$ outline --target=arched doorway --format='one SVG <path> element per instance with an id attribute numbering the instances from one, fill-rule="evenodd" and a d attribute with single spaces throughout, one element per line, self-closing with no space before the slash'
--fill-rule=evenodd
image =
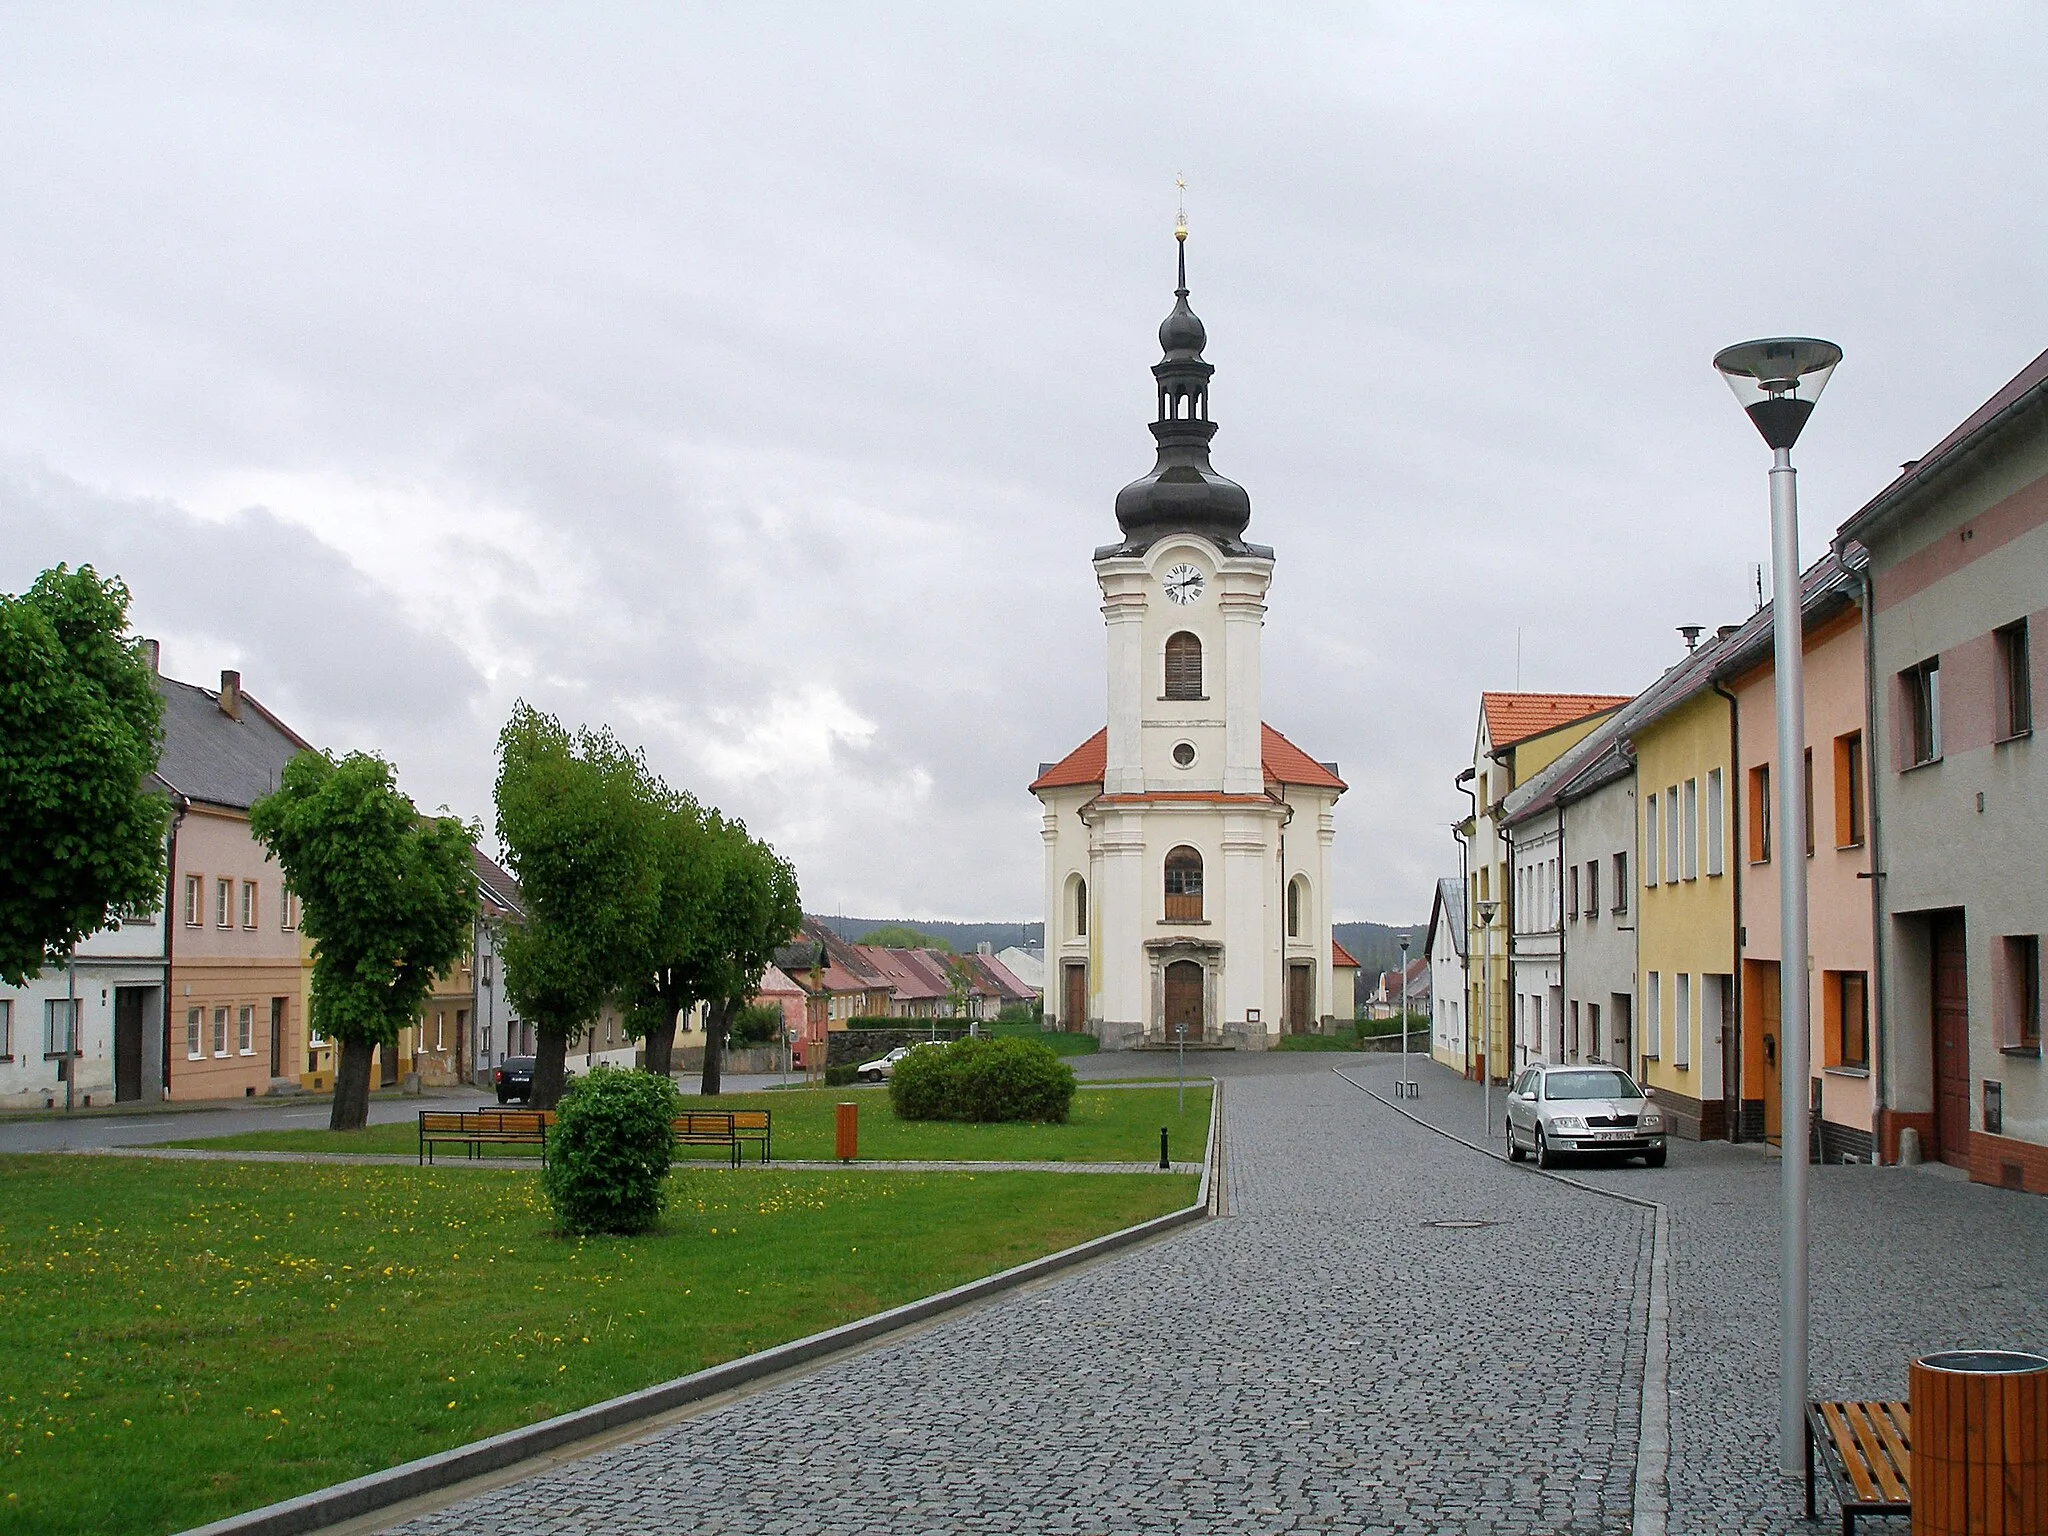
<path id="1" fill-rule="evenodd" d="M 1203 967 L 1196 961 L 1180 960 L 1167 964 L 1163 974 L 1163 1015 L 1166 1041 L 1170 1044 L 1179 1041 L 1178 1026 L 1186 1025 L 1186 1039 L 1200 1041 L 1203 1035 L 1203 1002 L 1204 980 Z"/>

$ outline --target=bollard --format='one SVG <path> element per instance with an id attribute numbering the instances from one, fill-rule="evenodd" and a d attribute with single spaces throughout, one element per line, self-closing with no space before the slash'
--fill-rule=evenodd
<path id="1" fill-rule="evenodd" d="M 1160 1152 L 1159 1169 L 1164 1170 L 1170 1170 L 1169 1150 L 1169 1135 L 1167 1127 L 1162 1126 L 1160 1134 Z"/>
<path id="2" fill-rule="evenodd" d="M 851 1102 L 843 1102 L 836 1105 L 835 1124 L 835 1156 L 842 1161 L 851 1161 L 857 1158 L 858 1126 L 858 1104 Z"/>

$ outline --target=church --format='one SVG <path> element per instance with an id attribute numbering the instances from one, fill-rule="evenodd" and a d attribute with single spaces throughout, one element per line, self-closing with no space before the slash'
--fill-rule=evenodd
<path id="1" fill-rule="evenodd" d="M 1330 926 L 1335 807 L 1345 787 L 1334 764 L 1315 761 L 1262 719 L 1261 635 L 1275 552 L 1243 539 L 1251 518 L 1248 492 L 1211 468 L 1210 364 L 1203 359 L 1207 333 L 1187 302 L 1185 225 L 1177 229 L 1179 278 L 1174 309 L 1159 328 L 1155 467 L 1116 496 L 1121 539 L 1093 553 L 1107 635 L 1107 726 L 1057 762 L 1043 764 L 1030 789 L 1043 805 L 1047 1024 L 1094 1033 L 1105 1050 L 1186 1044 L 1263 1050 L 1283 1033 L 1306 1033 L 1352 1017 L 1348 966 L 1339 971 Z"/>

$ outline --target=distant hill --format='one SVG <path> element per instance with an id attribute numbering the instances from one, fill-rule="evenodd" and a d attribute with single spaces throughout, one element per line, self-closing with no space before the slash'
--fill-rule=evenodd
<path id="1" fill-rule="evenodd" d="M 848 942 L 862 942 L 869 931 L 882 927 L 907 926 L 949 943 L 956 952 L 973 952 L 980 943 L 988 942 L 996 952 L 1014 946 L 1037 950 L 1043 946 L 1043 922 L 1016 923 L 1002 922 L 973 923 L 903 918 L 864 918 L 835 915 L 811 914 L 814 920 L 823 924 Z"/>
<path id="2" fill-rule="evenodd" d="M 1398 927 L 1368 922 L 1336 923 L 1333 927 L 1334 938 L 1360 963 L 1359 985 L 1363 988 L 1381 972 L 1398 968 L 1400 961 L 1399 939 L 1405 934 L 1411 938 L 1410 959 L 1421 958 L 1427 923 Z"/>

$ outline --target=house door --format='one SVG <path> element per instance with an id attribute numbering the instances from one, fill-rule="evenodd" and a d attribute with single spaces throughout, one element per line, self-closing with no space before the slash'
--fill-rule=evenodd
<path id="1" fill-rule="evenodd" d="M 1302 962 L 1289 965 L 1286 1004 L 1286 1032 L 1295 1035 L 1305 1034 L 1310 1030 L 1313 983 L 1313 967 Z"/>
<path id="2" fill-rule="evenodd" d="M 270 1074 L 273 1078 L 282 1077 L 284 1070 L 284 1036 L 287 999 L 280 997 L 272 997 L 270 1011 Z"/>
<path id="3" fill-rule="evenodd" d="M 1781 1015 L 1781 967 L 1775 962 L 1752 962 L 1755 993 L 1756 1040 L 1763 1109 L 1763 1134 L 1766 1142 L 1775 1145 L 1781 1142 L 1781 1101 L 1782 1075 L 1779 1050 Z"/>
<path id="4" fill-rule="evenodd" d="M 1740 1031 L 1735 1014 L 1735 988 L 1733 975 L 1717 977 L 1720 996 L 1719 1017 L 1722 1046 L 1723 1102 L 1724 1136 L 1731 1142 L 1740 1140 L 1741 1084 L 1741 1052 Z"/>
<path id="5" fill-rule="evenodd" d="M 1064 967 L 1064 998 L 1060 1020 L 1061 1027 L 1068 1032 L 1085 1031 L 1087 1019 L 1087 974 L 1085 964 L 1070 964 Z"/>
<path id="6" fill-rule="evenodd" d="M 1185 1025 L 1187 1040 L 1201 1041 L 1203 1028 L 1203 969 L 1197 962 L 1182 960 L 1167 965 L 1164 974 L 1163 1016 L 1167 1043 L 1173 1043 L 1180 1039 L 1178 1027 Z"/>
<path id="7" fill-rule="evenodd" d="M 1969 1112 L 1968 1005 L 1965 927 L 1960 915 L 1937 920 L 1931 931 L 1933 982 L 1933 1030 L 1936 1152 L 1943 1162 L 1965 1168 L 1969 1163 Z"/>
<path id="8" fill-rule="evenodd" d="M 389 1087 L 395 1084 L 398 1078 L 398 1051 L 396 1045 L 380 1043 L 376 1048 L 380 1066 L 379 1082 L 381 1086 Z"/>
<path id="9" fill-rule="evenodd" d="M 114 1049 L 116 1101 L 133 1101 L 141 1098 L 143 1016 L 146 988 L 115 988 Z"/>

